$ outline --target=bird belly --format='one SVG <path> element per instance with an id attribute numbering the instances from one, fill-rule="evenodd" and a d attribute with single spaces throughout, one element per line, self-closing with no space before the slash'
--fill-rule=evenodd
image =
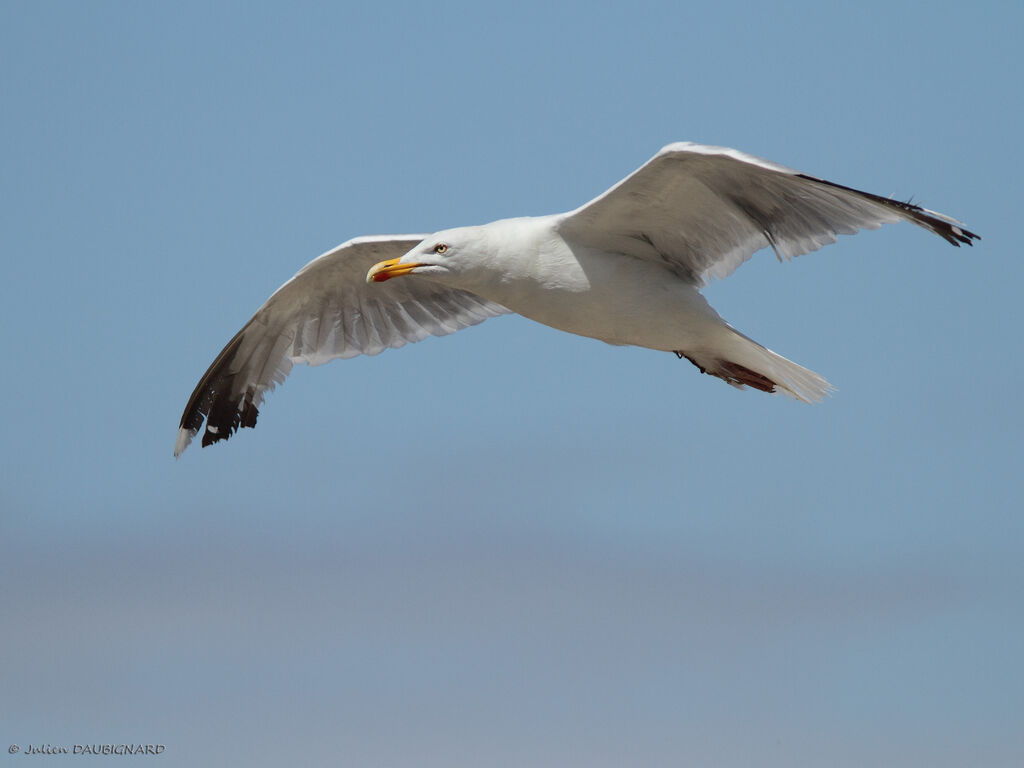
<path id="1" fill-rule="evenodd" d="M 546 264 L 535 264 L 531 274 L 518 277 L 487 297 L 526 317 L 557 329 L 619 345 L 632 345 L 668 351 L 695 349 L 728 327 L 691 282 L 686 281 L 659 264 L 616 253 L 573 250 L 571 255 Z"/>

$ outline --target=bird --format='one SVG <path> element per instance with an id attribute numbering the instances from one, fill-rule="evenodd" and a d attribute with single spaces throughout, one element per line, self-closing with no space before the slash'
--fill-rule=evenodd
<path id="1" fill-rule="evenodd" d="M 769 248 L 781 262 L 819 249 L 843 235 L 903 220 L 927 229 L 958 247 L 981 239 L 956 220 L 913 204 L 853 189 L 729 148 L 680 141 L 665 146 L 644 165 L 586 204 L 567 213 L 506 219 L 430 233 L 355 237 L 314 259 L 277 290 L 226 345 L 196 385 L 181 417 L 173 454 L 179 457 L 202 428 L 202 447 L 230 438 L 239 428 L 254 427 L 265 395 L 283 382 L 296 362 L 317 366 L 333 359 L 375 354 L 432 336 L 443 336 L 505 313 L 515 313 L 554 328 L 616 345 L 631 345 L 669 352 L 733 386 L 781 394 L 806 403 L 820 402 L 833 387 L 821 376 L 769 350 L 725 322 L 699 291 L 712 279 L 724 279 L 757 252 Z"/>

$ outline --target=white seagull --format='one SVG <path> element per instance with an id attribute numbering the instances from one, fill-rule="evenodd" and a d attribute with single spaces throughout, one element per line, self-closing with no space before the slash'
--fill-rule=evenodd
<path id="1" fill-rule="evenodd" d="M 599 197 L 568 213 L 511 219 L 425 234 L 357 237 L 316 258 L 277 290 L 223 349 L 197 384 L 182 415 L 174 452 L 179 456 L 206 422 L 202 446 L 229 438 L 239 427 L 254 427 L 264 395 L 285 379 L 295 362 L 316 365 L 361 354 L 372 355 L 432 336 L 443 336 L 497 315 L 514 312 L 557 329 L 619 345 L 632 345 L 670 352 L 734 386 L 776 392 L 804 402 L 819 402 L 831 387 L 825 379 L 761 346 L 726 323 L 699 292 L 710 277 L 725 278 L 760 249 L 771 248 L 780 261 L 813 251 L 844 235 L 904 219 L 927 229 L 956 246 L 980 239 L 954 219 L 914 205 L 855 190 L 731 149 L 690 143 L 673 143 Z"/>

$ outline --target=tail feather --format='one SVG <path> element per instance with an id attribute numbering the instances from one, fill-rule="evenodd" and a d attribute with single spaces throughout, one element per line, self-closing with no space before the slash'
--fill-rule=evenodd
<path id="1" fill-rule="evenodd" d="M 729 335 L 715 350 L 700 353 L 676 352 L 681 357 L 685 357 L 703 372 L 717 377 L 738 388 L 750 387 L 770 393 L 778 392 L 793 399 L 809 403 L 820 402 L 833 388 L 822 376 L 775 353 L 729 327 Z"/>

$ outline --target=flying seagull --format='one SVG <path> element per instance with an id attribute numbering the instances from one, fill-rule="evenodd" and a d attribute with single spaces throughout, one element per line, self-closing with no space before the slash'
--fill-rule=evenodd
<path id="1" fill-rule="evenodd" d="M 497 315 L 514 312 L 557 329 L 619 345 L 632 345 L 670 352 L 735 387 L 780 393 L 803 402 L 819 402 L 831 387 L 825 379 L 761 346 L 726 323 L 699 292 L 711 277 L 725 278 L 758 251 L 769 247 L 781 261 L 819 249 L 842 235 L 904 219 L 931 231 L 958 247 L 980 238 L 953 219 L 921 207 L 849 188 L 731 149 L 690 143 L 673 143 L 599 197 L 568 213 L 509 219 L 426 234 L 357 237 L 316 258 L 277 290 L 223 349 L 197 384 L 182 415 L 174 452 L 180 455 L 205 423 L 202 446 L 227 439 L 240 427 L 254 427 L 264 395 L 285 379 L 295 362 L 316 365 L 361 354 L 371 355 L 434 335 L 444 336 Z"/>

